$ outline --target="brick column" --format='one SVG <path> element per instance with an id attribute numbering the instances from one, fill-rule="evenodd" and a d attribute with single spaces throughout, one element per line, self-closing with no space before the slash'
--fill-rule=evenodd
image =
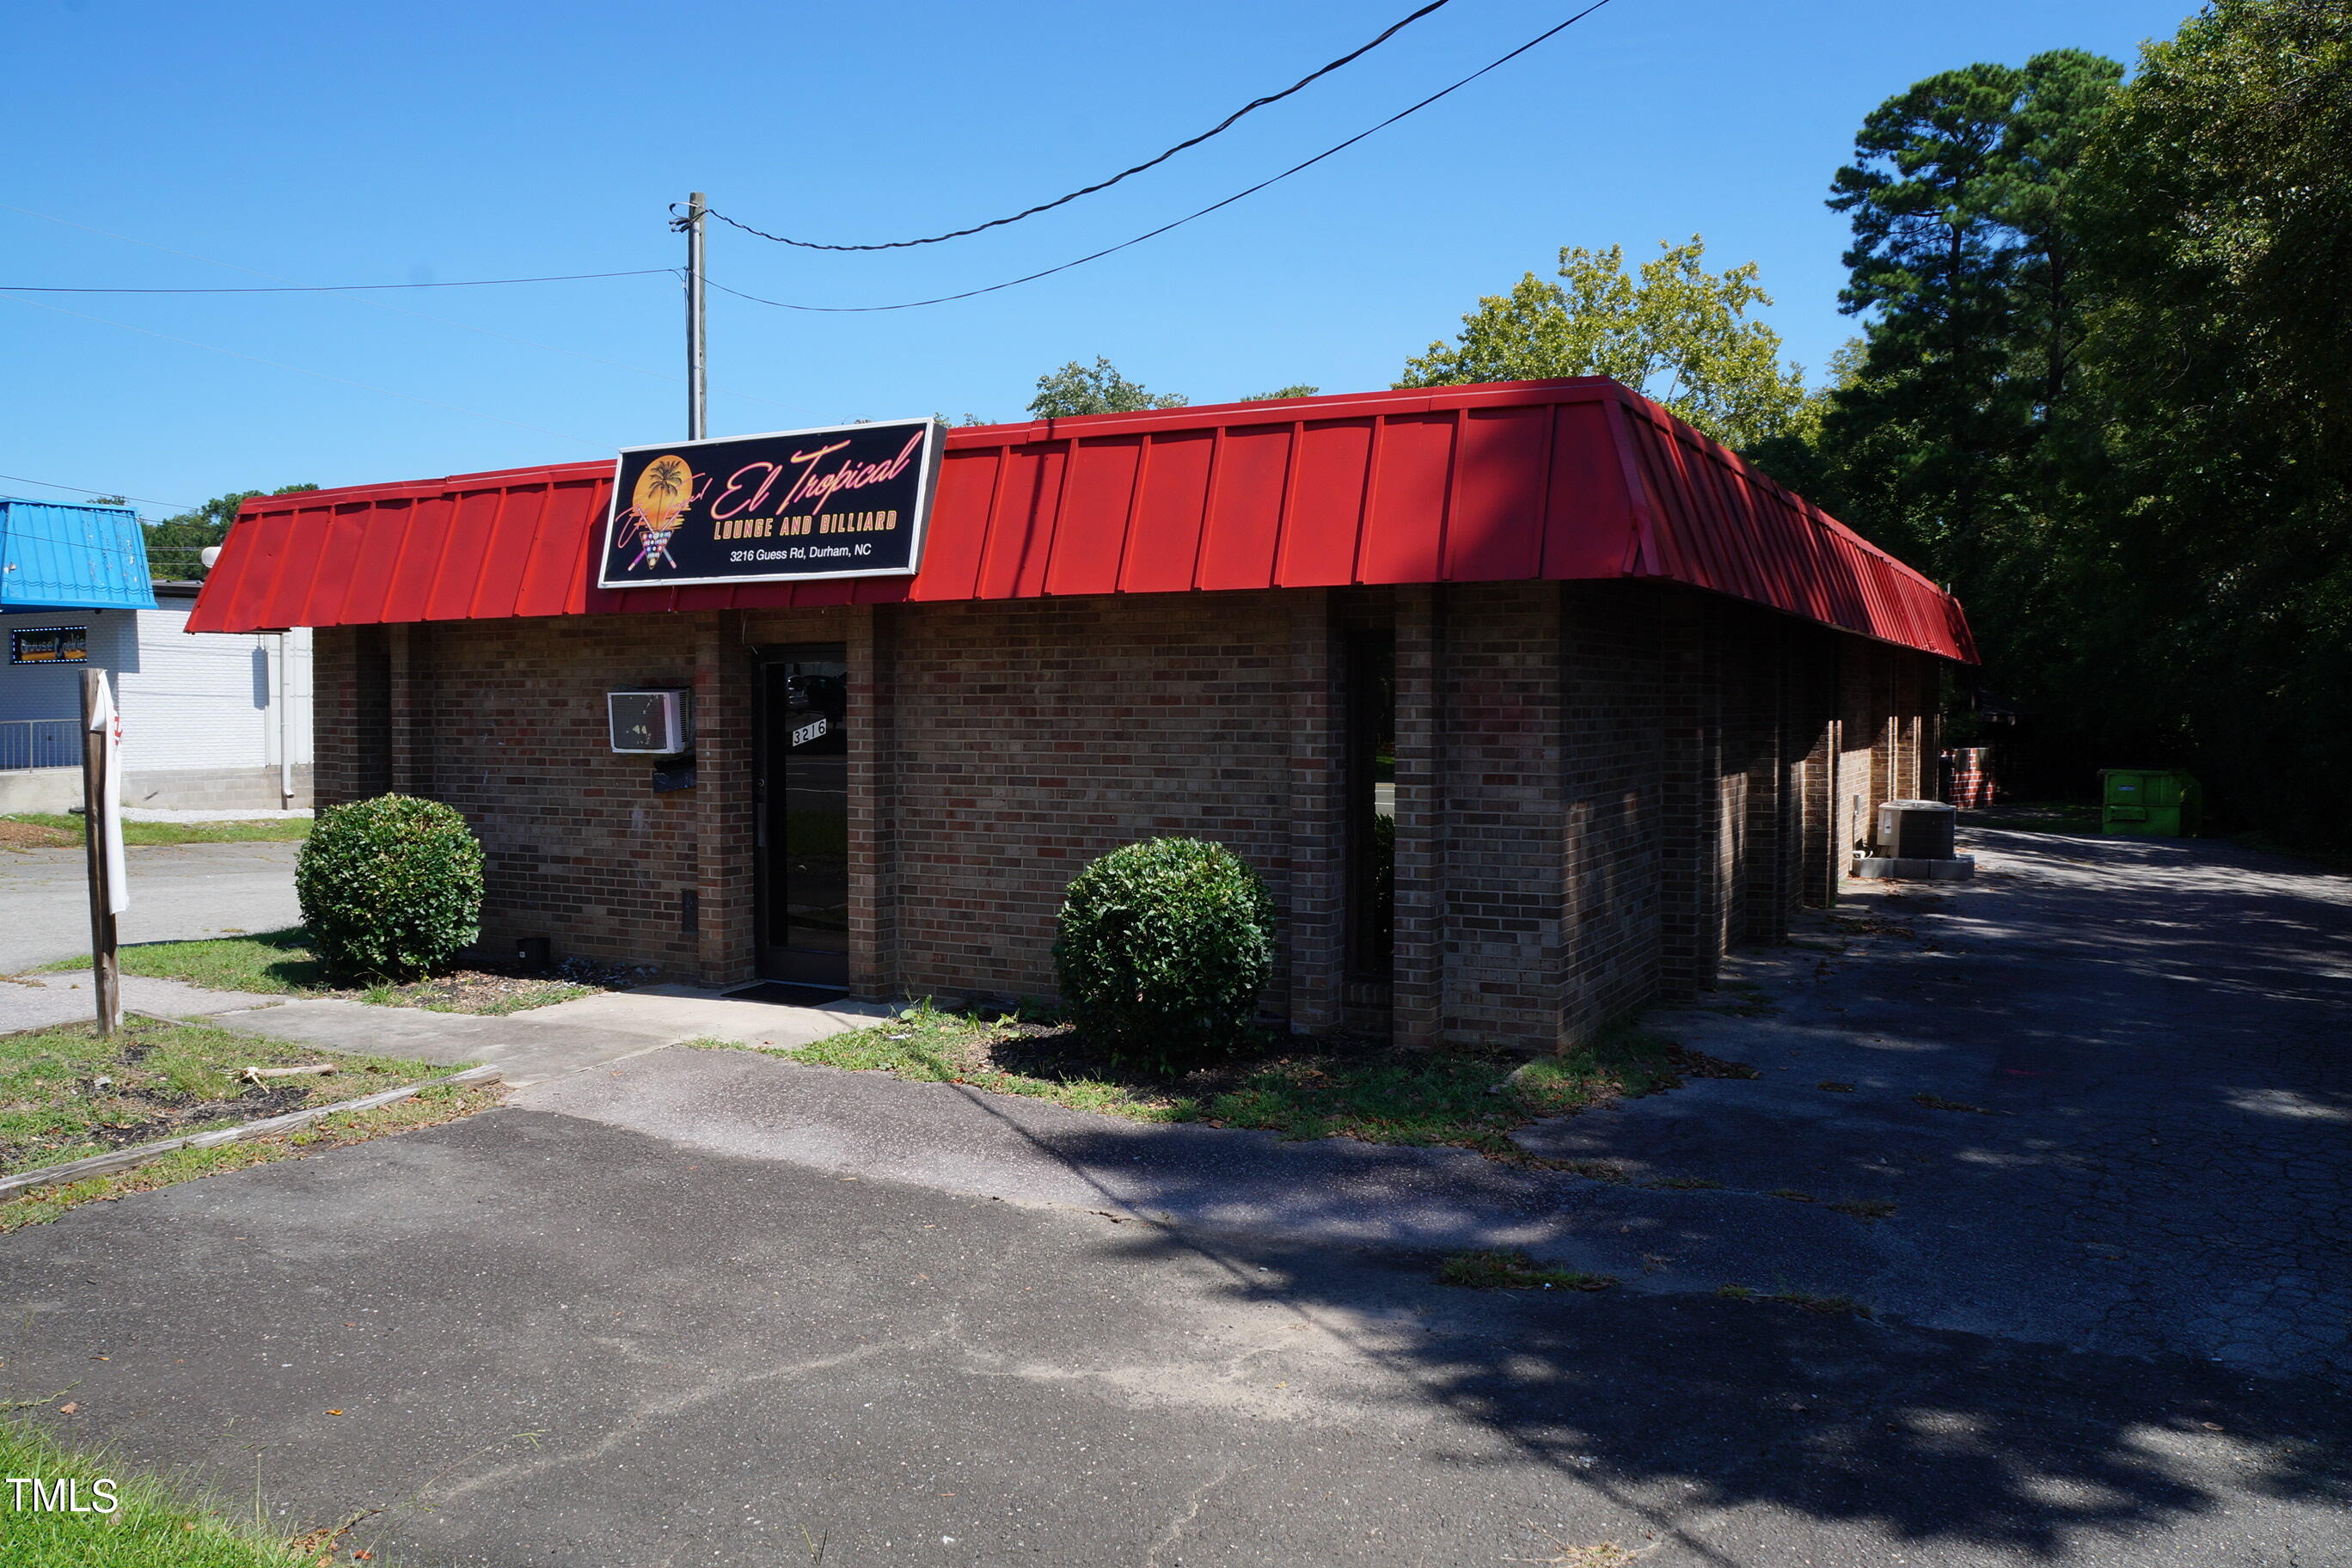
<path id="1" fill-rule="evenodd" d="M 1723 946 L 1725 910 L 1724 854 L 1726 820 L 1720 695 L 1711 606 L 1689 593 L 1674 593 L 1663 607 L 1661 633 L 1661 899 L 1659 994 L 1667 999 L 1685 997 L 1715 984 Z"/>
<path id="2" fill-rule="evenodd" d="M 752 784 L 752 674 L 738 612 L 721 611 L 703 617 L 695 633 L 693 682 L 696 724 L 696 786 L 694 791 L 695 904 L 690 913 L 681 910 L 682 924 L 690 918 L 700 979 L 705 984 L 725 986 L 756 979 L 754 914 L 754 801 Z"/>
<path id="3" fill-rule="evenodd" d="M 1898 753 L 1902 792 L 1904 798 L 1934 799 L 1937 784 L 1934 743 L 1936 711 L 1939 683 L 1937 670 L 1925 656 L 1907 653 L 1896 655 L 1899 673 L 1897 702 L 1903 723 Z"/>
<path id="4" fill-rule="evenodd" d="M 1561 585 L 1561 764 L 1562 989 L 1557 1045 L 1563 1050 L 1588 1044 L 1606 1026 L 1654 1000 L 1659 973 L 1661 750 L 1659 742 L 1661 592 L 1646 585 L 1577 582 Z"/>
<path id="5" fill-rule="evenodd" d="M 1736 938 L 1749 942 L 1776 942 L 1785 934 L 1793 868 L 1787 820 L 1790 795 L 1788 763 L 1787 623 L 1742 613 L 1745 625 L 1742 731 L 1746 738 L 1741 918 Z"/>
<path id="6" fill-rule="evenodd" d="M 1560 600 L 1550 584 L 1452 584 L 1444 590 L 1443 654 L 1438 706 L 1444 745 L 1440 774 L 1445 819 L 1437 836 L 1444 990 L 1438 1038 L 1448 1044 L 1501 1046 L 1533 1052 L 1556 1049 L 1564 997 L 1566 784 Z"/>
<path id="7" fill-rule="evenodd" d="M 383 626 L 321 627 L 313 636 L 314 678 L 313 721 L 314 802 L 319 810 L 385 793 L 389 786 L 389 664 Z"/>
<path id="8" fill-rule="evenodd" d="M 1871 650 L 1873 721 L 1873 751 L 1870 790 L 1864 800 L 1864 837 L 1874 836 L 1877 805 L 1900 795 L 1900 723 L 1896 685 L 1898 674 L 1895 659 L 1885 648 L 1874 646 Z"/>
<path id="9" fill-rule="evenodd" d="M 1396 593 L 1396 819 L 1393 904 L 1392 994 L 1395 1040 L 1424 1048 L 1436 1044 L 1443 1018 L 1444 889 L 1443 885 L 1444 753 L 1438 688 L 1440 659 L 1439 588 L 1426 584 L 1400 587 Z"/>
<path id="10" fill-rule="evenodd" d="M 1804 631 L 1793 666 L 1801 762 L 1798 763 L 1798 831 L 1801 841 L 1800 896 L 1807 907 L 1828 907 L 1835 904 L 1844 846 L 1838 830 L 1842 727 L 1837 712 L 1837 649 L 1821 632 Z"/>
<path id="11" fill-rule="evenodd" d="M 1919 744 L 1921 776 L 1919 792 L 1921 798 L 1942 799 L 1944 795 L 1940 765 L 1941 750 L 1941 700 L 1945 670 L 1924 656 L 1916 661 L 1919 671 L 1921 711 Z"/>
<path id="12" fill-rule="evenodd" d="M 855 997 L 870 1000 L 888 999 L 898 988 L 896 955 L 894 763 L 895 673 L 887 610 L 872 605 L 851 608 L 844 639 L 848 668 L 847 710 L 850 735 L 847 773 L 849 877 L 848 989 Z"/>
<path id="13" fill-rule="evenodd" d="M 1286 595 L 1292 613 L 1289 721 L 1291 783 L 1288 831 L 1288 902 L 1281 937 L 1287 946 L 1289 1021 L 1294 1031 L 1320 1035 L 1341 1026 L 1346 923 L 1345 768 L 1340 647 L 1332 621 L 1328 590 L 1313 588 Z"/>
<path id="14" fill-rule="evenodd" d="M 388 787 L 391 794 L 426 795 L 429 766 L 418 753 L 418 732 L 424 714 L 425 677 L 421 669 L 423 636 L 415 626 L 404 623 L 388 626 L 387 721 L 389 746 Z"/>
<path id="15" fill-rule="evenodd" d="M 1837 640 L 1841 753 L 1834 800 L 1834 868 L 1841 885 L 1850 868 L 1856 847 L 1868 839 L 1873 832 L 1875 802 L 1885 798 L 1888 719 L 1884 703 L 1882 654 L 1878 647 L 1847 636 Z"/>

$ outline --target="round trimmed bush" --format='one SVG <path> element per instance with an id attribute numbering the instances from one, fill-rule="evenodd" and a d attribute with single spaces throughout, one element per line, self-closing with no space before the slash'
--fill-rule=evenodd
<path id="1" fill-rule="evenodd" d="M 329 969 L 355 979 L 405 979 L 431 971 L 478 938 L 483 893 L 483 852 L 459 812 L 442 803 L 396 794 L 331 807 L 320 815 L 299 857 L 295 889 L 313 945 Z"/>
<path id="2" fill-rule="evenodd" d="M 1274 911 L 1263 884 L 1248 864 L 1219 845 L 1197 840 L 1163 837 L 1120 847 L 1092 862 L 1068 887 L 1054 952 L 1060 991 L 1067 1011 L 1085 1034 L 1118 1054 L 1170 1067 L 1232 1053 L 1247 1038 L 1257 995 L 1272 974 Z"/>

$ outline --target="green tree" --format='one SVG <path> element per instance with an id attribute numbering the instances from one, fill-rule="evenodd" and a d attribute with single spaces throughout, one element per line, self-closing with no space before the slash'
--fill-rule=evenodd
<path id="1" fill-rule="evenodd" d="M 194 510 L 163 521 L 143 525 L 152 575 L 158 580 L 202 578 L 207 574 L 200 560 L 200 550 L 223 542 L 242 502 L 266 493 L 258 489 L 227 493 L 211 500 Z M 317 484 L 301 483 L 277 488 L 267 494 L 282 495 L 317 490 Z"/>
<path id="2" fill-rule="evenodd" d="M 1832 396 L 1822 422 L 1832 507 L 1972 596 L 1996 581 L 2010 542 L 1987 536 L 2023 529 L 2046 510 L 2053 478 L 2036 450 L 2062 412 L 2081 336 L 2069 195 L 2083 148 L 2123 72 L 2118 62 L 2071 48 L 2037 54 L 2021 68 L 1983 62 L 1927 78 L 1883 103 L 1866 118 L 1856 137 L 1854 163 L 1836 172 L 1829 206 L 1850 216 L 1854 236 L 1840 308 L 1866 319 L 1862 362 Z"/>
<path id="3" fill-rule="evenodd" d="M 2221 810 L 2311 842 L 2352 843 L 2335 799 L 2352 756 L 2352 0 L 2218 0 L 2170 39 L 2151 44 L 2084 153 L 2076 216 L 2088 321 L 2081 382 L 2099 417 L 2083 447 L 2075 508 L 2055 542 L 2071 636 L 2049 678 L 2077 704 L 2076 723 L 2110 755 L 2189 763 L 2210 781 Z"/>
<path id="4" fill-rule="evenodd" d="M 2037 713 L 2045 761 L 2077 770 L 2128 763 L 2188 764 L 2208 780 L 2220 815 L 2308 842 L 2352 846 L 2333 795 L 2352 762 L 2352 0 L 2216 0 L 2169 39 L 2147 46 L 2128 82 L 2115 62 L 2073 49 L 1929 77 L 1873 112 L 1831 197 L 1855 225 L 1845 305 L 1864 319 L 1864 352 L 1835 387 L 1801 489 L 1959 588 L 1987 657 L 1987 679 Z"/>
<path id="5" fill-rule="evenodd" d="M 1770 304 L 1753 261 L 1714 275 L 1704 268 L 1704 240 L 1696 235 L 1684 246 L 1661 242 L 1662 254 L 1628 276 L 1622 246 L 1601 251 L 1565 247 L 1559 254 L 1559 284 L 1528 272 L 1507 295 L 1482 297 L 1453 344 L 1433 342 L 1425 353 L 1408 361 L 1398 388 L 1514 380 L 1607 375 L 1652 397 L 1703 431 L 1734 447 L 1746 447 L 1785 432 L 1806 407 L 1801 369 L 1780 364 L 1781 340 L 1766 323 L 1747 318 L 1751 306 Z"/>
<path id="6" fill-rule="evenodd" d="M 1028 412 L 1040 418 L 1129 412 L 1185 406 L 1189 401 L 1183 395 L 1154 395 L 1123 377 L 1108 358 L 1098 356 L 1091 369 L 1074 361 L 1037 379 L 1037 395 L 1028 405 Z"/>
<path id="7" fill-rule="evenodd" d="M 1265 393 L 1245 396 L 1238 401 L 1269 401 L 1316 395 L 1320 390 L 1318 386 L 1303 384 L 1294 384 Z"/>

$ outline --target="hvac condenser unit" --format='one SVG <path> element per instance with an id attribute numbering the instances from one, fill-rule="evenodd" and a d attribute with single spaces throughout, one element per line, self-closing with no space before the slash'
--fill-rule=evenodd
<path id="1" fill-rule="evenodd" d="M 647 689 L 608 692 L 608 710 L 611 747 L 614 752 L 628 754 L 678 755 L 691 749 L 692 734 L 689 692 L 673 689 Z"/>
<path id="2" fill-rule="evenodd" d="M 1865 879 L 1958 880 L 1974 877 L 1974 857 L 1955 854 L 1956 812 L 1950 805 L 1932 801 L 1897 799 L 1879 804 L 1873 842 L 1857 859 L 1853 875 Z"/>

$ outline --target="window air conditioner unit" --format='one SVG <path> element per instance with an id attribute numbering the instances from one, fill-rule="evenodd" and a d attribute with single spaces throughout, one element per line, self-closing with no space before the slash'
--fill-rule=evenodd
<path id="1" fill-rule="evenodd" d="M 611 750 L 625 754 L 679 755 L 690 750 L 692 740 L 690 693 L 676 689 L 616 690 L 607 694 Z"/>

